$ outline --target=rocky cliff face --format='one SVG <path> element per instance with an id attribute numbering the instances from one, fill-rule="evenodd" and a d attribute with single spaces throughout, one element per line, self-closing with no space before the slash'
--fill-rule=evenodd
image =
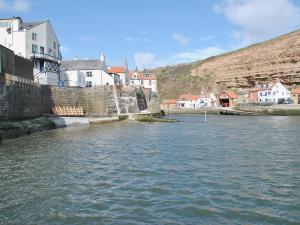
<path id="1" fill-rule="evenodd" d="M 279 80 L 284 84 L 290 86 L 300 84 L 300 30 L 275 38 L 271 40 L 247 47 L 239 50 L 214 57 L 212 57 L 202 61 L 180 66 L 161 68 L 156 70 L 159 80 L 159 90 L 162 98 L 169 97 L 175 97 L 175 93 L 171 94 L 168 88 L 175 88 L 167 82 L 173 82 L 176 77 L 182 81 L 188 87 L 187 90 L 193 92 L 205 89 L 216 89 L 221 87 L 236 88 L 250 88 L 254 86 L 257 81 L 270 81 Z M 182 74 L 178 70 L 185 68 Z M 185 87 L 182 91 L 186 91 Z"/>

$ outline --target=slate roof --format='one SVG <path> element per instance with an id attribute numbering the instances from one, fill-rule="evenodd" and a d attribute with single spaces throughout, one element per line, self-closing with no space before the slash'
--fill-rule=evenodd
<path id="1" fill-rule="evenodd" d="M 38 22 L 24 22 L 20 24 L 20 30 L 22 30 L 26 28 L 27 29 L 29 29 L 38 25 L 46 21 L 40 21 Z"/>
<path id="2" fill-rule="evenodd" d="M 60 68 L 62 71 L 79 70 L 98 70 L 101 68 L 101 64 L 100 60 L 69 60 L 67 61 L 62 61 Z"/>

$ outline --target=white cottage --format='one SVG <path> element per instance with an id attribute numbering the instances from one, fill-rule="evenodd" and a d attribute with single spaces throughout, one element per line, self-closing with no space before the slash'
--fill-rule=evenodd
<path id="1" fill-rule="evenodd" d="M 58 85 L 60 80 L 59 75 L 59 68 L 62 57 L 60 50 L 60 45 L 59 41 L 49 20 L 34 22 L 25 22 L 19 17 L 12 17 L 14 18 L 0 19 L 0 44 L 12 50 L 16 54 L 28 59 L 32 59 L 34 63 L 34 69 L 33 73 L 35 78 L 35 81 L 41 84 L 54 85 Z"/>
<path id="2" fill-rule="evenodd" d="M 146 72 L 141 72 L 135 71 L 130 73 L 130 85 L 137 86 L 141 86 L 144 88 L 151 89 L 152 92 L 156 93 L 157 91 L 157 79 L 155 74 L 154 73 Z"/>
<path id="3" fill-rule="evenodd" d="M 92 87 L 102 85 L 112 85 L 117 84 L 117 75 L 113 76 L 107 73 L 107 69 L 105 61 L 105 57 L 103 53 L 102 53 L 99 60 L 80 60 L 76 59 L 74 60 L 62 61 L 61 68 L 61 77 L 64 78 L 64 86 Z"/>
<path id="4" fill-rule="evenodd" d="M 279 82 L 275 83 L 265 83 L 258 86 L 258 101 L 261 102 L 267 102 L 278 103 L 278 100 L 281 99 L 285 99 L 290 98 L 290 91 L 283 85 Z"/>

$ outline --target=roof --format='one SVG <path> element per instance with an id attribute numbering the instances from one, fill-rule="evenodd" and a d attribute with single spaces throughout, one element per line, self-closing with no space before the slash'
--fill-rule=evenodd
<path id="1" fill-rule="evenodd" d="M 157 79 L 155 74 L 151 72 L 152 73 L 148 72 L 139 72 L 133 71 L 135 72 L 130 72 L 129 75 L 130 75 L 130 79 L 134 79 L 147 80 L 157 80 Z M 135 75 L 137 75 L 137 78 L 132 77 Z"/>
<path id="2" fill-rule="evenodd" d="M 237 99 L 237 94 L 235 92 L 231 91 L 224 91 L 220 94 L 222 95 L 223 93 L 227 95 L 229 98 L 233 99 Z"/>
<path id="3" fill-rule="evenodd" d="M 125 68 L 123 67 L 107 67 L 108 74 L 109 73 L 117 73 L 115 74 L 121 73 L 125 73 Z"/>
<path id="4" fill-rule="evenodd" d="M 41 24 L 45 22 L 46 21 L 41 21 L 37 22 L 25 22 L 24 24 L 24 22 L 20 24 L 20 30 L 27 29 L 29 29 L 36 26 Z"/>
<path id="5" fill-rule="evenodd" d="M 177 99 L 167 99 L 163 100 L 162 104 L 176 104 L 177 103 Z"/>
<path id="6" fill-rule="evenodd" d="M 70 60 L 68 61 L 62 61 L 60 68 L 62 71 L 79 70 L 100 70 L 101 66 L 101 64 L 100 60 Z"/>
<path id="7" fill-rule="evenodd" d="M 300 94 L 300 87 L 292 89 L 291 93 L 294 94 Z"/>
<path id="8" fill-rule="evenodd" d="M 200 98 L 200 95 L 196 95 L 186 94 L 182 94 L 184 95 L 180 95 L 178 99 L 179 100 L 184 100 L 188 101 L 197 100 Z"/>

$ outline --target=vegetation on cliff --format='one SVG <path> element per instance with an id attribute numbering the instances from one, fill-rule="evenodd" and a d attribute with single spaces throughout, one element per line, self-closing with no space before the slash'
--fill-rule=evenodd
<path id="1" fill-rule="evenodd" d="M 194 63 L 163 67 L 151 70 L 157 74 L 158 82 L 158 87 L 161 100 L 176 98 L 181 94 L 185 93 L 198 94 L 202 91 L 204 92 L 217 91 L 224 88 L 239 89 L 253 88 L 257 81 L 273 81 L 278 79 L 287 86 L 300 85 L 300 30 L 288 34 L 277 37 L 273 39 L 234 51 L 217 56 L 211 57 L 205 60 L 194 62 Z"/>

